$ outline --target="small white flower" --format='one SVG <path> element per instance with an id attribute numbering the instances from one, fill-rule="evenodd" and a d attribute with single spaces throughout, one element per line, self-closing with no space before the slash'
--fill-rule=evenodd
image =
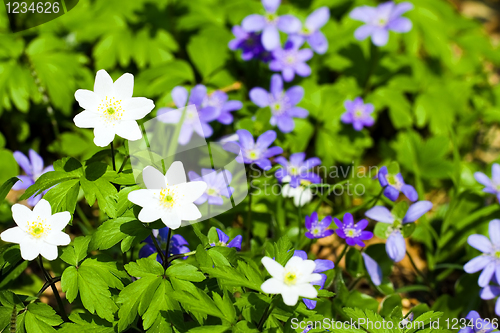
<path id="1" fill-rule="evenodd" d="M 86 109 L 74 117 L 75 126 L 82 128 L 94 128 L 94 143 L 98 146 L 103 147 L 109 144 L 113 141 L 115 134 L 128 140 L 134 141 L 142 138 L 142 133 L 136 121 L 144 117 L 153 110 L 154 104 L 152 100 L 142 97 L 132 97 L 134 82 L 134 76 L 129 73 L 124 74 L 114 82 L 108 73 L 104 70 L 99 70 L 96 75 L 93 92 L 88 90 L 80 89 L 76 91 L 75 97 L 81 107 Z"/>
<path id="2" fill-rule="evenodd" d="M 67 225 L 71 218 L 70 213 L 66 211 L 57 213 L 52 216 L 51 207 L 48 201 L 41 199 L 31 211 L 28 207 L 20 204 L 14 204 L 12 207 L 13 218 L 17 226 L 9 229 L 0 234 L 0 238 L 4 241 L 19 244 L 22 258 L 29 261 L 34 259 L 40 254 L 48 260 L 53 260 L 57 258 L 58 254 L 57 246 L 64 245 L 68 245 L 71 241 L 69 235 L 61 231 Z"/>
<path id="3" fill-rule="evenodd" d="M 302 185 L 295 188 L 292 187 L 288 184 L 284 184 L 282 190 L 283 197 L 293 197 L 293 202 L 296 207 L 301 206 L 301 207 L 308 203 L 312 201 L 313 194 L 311 189 L 307 187 Z"/>
<path id="4" fill-rule="evenodd" d="M 143 171 L 143 179 L 147 189 L 136 190 L 129 193 L 128 198 L 133 203 L 143 207 L 138 217 L 141 222 L 148 223 L 161 219 L 166 226 L 172 229 L 177 229 L 181 224 L 181 220 L 191 221 L 198 219 L 202 216 L 198 208 L 193 202 L 201 196 L 205 191 L 207 187 L 206 183 L 202 181 L 198 181 L 186 182 L 186 176 L 182 162 L 177 161 L 173 163 L 167 171 L 165 176 L 158 170 L 150 166 L 145 167 Z"/>
<path id="5" fill-rule="evenodd" d="M 281 294 L 286 305 L 293 306 L 298 302 L 299 296 L 309 298 L 313 298 L 317 297 L 318 293 L 314 286 L 309 283 L 321 280 L 321 275 L 313 272 L 316 266 L 315 262 L 311 260 L 304 260 L 297 256 L 293 256 L 284 267 L 274 260 L 268 257 L 263 257 L 262 262 L 265 267 L 272 277 L 264 282 L 261 286 L 263 292 L 271 294 Z"/>

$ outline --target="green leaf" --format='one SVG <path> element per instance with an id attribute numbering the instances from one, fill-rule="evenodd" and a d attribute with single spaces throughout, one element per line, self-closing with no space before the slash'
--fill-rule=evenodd
<path id="1" fill-rule="evenodd" d="M 116 188 L 107 180 L 101 177 L 94 181 L 91 181 L 87 179 L 82 177 L 80 181 L 81 186 L 84 192 L 85 197 L 90 206 L 91 206 L 97 201 L 101 210 L 105 212 L 108 216 L 112 218 L 116 218 L 117 216 L 116 204 L 117 192 Z"/>
<path id="2" fill-rule="evenodd" d="M 230 326 L 220 325 L 205 325 L 202 327 L 198 327 L 190 329 L 187 333 L 222 333 L 228 331 L 230 328 Z"/>
<path id="3" fill-rule="evenodd" d="M 211 28 L 207 28 L 197 35 L 191 38 L 187 46 L 187 51 L 190 58 L 198 70 L 204 78 L 209 77 L 216 70 L 222 67 L 228 58 L 228 52 L 227 43 L 229 42 L 230 38 L 225 30 L 219 28 L 213 27 Z"/>
<path id="4" fill-rule="evenodd" d="M 137 244 L 146 238 L 150 233 L 150 229 L 146 228 L 143 224 L 134 217 L 130 217 L 119 217 L 115 219 L 109 219 L 102 224 L 92 236 L 92 241 L 90 245 L 90 249 L 96 249 L 105 250 L 111 248 L 122 240 L 122 251 L 124 252 L 129 250 L 131 244 Z M 125 239 L 129 244 L 124 244 Z"/>
<path id="5" fill-rule="evenodd" d="M 60 325 L 63 321 L 60 316 L 56 314 L 55 310 L 50 306 L 44 303 L 30 303 L 27 308 L 30 313 L 36 316 L 37 320 L 42 321 L 51 326 L 55 326 Z"/>
<path id="6" fill-rule="evenodd" d="M 416 228 L 416 224 L 414 223 L 407 223 L 403 225 L 402 231 L 403 237 L 405 237 L 406 238 L 411 236 L 415 230 Z"/>
<path id="7" fill-rule="evenodd" d="M 346 267 L 348 271 L 352 276 L 356 278 L 364 275 L 364 263 L 360 252 L 355 248 L 350 248 L 346 255 L 346 261 L 347 267 Z"/>
<path id="8" fill-rule="evenodd" d="M 25 327 L 27 332 L 34 333 L 42 333 L 57 332 L 53 327 L 46 323 L 42 321 L 36 316 L 29 311 L 28 311 L 25 316 Z"/>
<path id="9" fill-rule="evenodd" d="M 397 219 L 402 220 L 406 214 L 406 213 L 408 210 L 409 206 L 407 202 L 405 201 L 401 201 L 394 206 L 391 211 L 392 215 Z"/>
<path id="10" fill-rule="evenodd" d="M 284 266 L 293 255 L 293 246 L 290 240 L 287 236 L 282 236 L 275 244 L 275 260 L 283 266 Z"/>
<path id="11" fill-rule="evenodd" d="M 75 210 L 76 206 L 80 187 L 79 180 L 73 179 L 61 183 L 52 188 L 44 195 L 44 199 L 46 199 L 51 205 L 52 209 L 52 213 L 68 211 L 72 214 Z"/>
<path id="12" fill-rule="evenodd" d="M 26 190 L 20 198 L 20 200 L 24 200 L 34 195 L 40 194 L 42 192 L 52 187 L 53 186 L 68 180 L 77 179 L 78 176 L 70 174 L 66 172 L 56 171 L 50 171 L 43 174 L 37 179 L 35 183 Z"/>
<path id="13" fill-rule="evenodd" d="M 379 222 L 379 223 L 376 224 L 374 229 L 374 233 L 378 238 L 383 239 L 387 239 L 389 235 L 388 234 L 388 228 L 391 227 L 391 224 Z"/>
<path id="14" fill-rule="evenodd" d="M 392 175 L 398 175 L 396 174 L 400 173 L 400 168 L 398 163 L 394 161 L 390 163 L 387 169 L 388 169 L 388 173 Z"/>
<path id="15" fill-rule="evenodd" d="M 67 263 L 74 266 L 78 266 L 80 262 L 87 256 L 88 247 L 91 240 L 91 236 L 81 236 L 73 239 L 73 244 L 63 249 L 63 253 L 61 254 L 60 258 Z"/>
<path id="16" fill-rule="evenodd" d="M 19 181 L 19 178 L 16 177 L 12 177 L 5 181 L 0 187 L 0 203 L 3 202 L 3 201 L 13 186 L 13 185 Z"/>
<path id="17" fill-rule="evenodd" d="M 166 275 L 170 277 L 179 278 L 177 279 L 195 282 L 200 282 L 206 279 L 203 273 L 199 271 L 196 267 L 185 263 L 181 262 L 171 265 L 166 271 Z"/>

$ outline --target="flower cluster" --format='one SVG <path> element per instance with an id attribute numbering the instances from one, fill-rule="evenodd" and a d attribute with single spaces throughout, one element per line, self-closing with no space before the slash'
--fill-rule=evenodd
<path id="1" fill-rule="evenodd" d="M 41 156 L 34 151 L 35 150 L 29 149 L 29 158 L 20 151 L 15 151 L 13 155 L 16 161 L 26 174 L 26 175 L 18 175 L 19 181 L 11 188 L 14 190 L 25 190 L 29 187 L 33 185 L 40 176 L 45 173 L 51 171 L 55 171 L 52 165 L 48 166 L 44 168 L 44 161 Z M 36 195 L 32 195 L 27 201 L 29 206 L 34 206 L 40 201 L 42 197 L 48 190 L 46 190 L 41 193 Z"/>

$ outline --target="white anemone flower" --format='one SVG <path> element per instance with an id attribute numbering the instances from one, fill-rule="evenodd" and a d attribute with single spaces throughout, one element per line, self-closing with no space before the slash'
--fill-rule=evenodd
<path id="1" fill-rule="evenodd" d="M 51 214 L 51 207 L 48 201 L 41 199 L 32 210 L 25 206 L 20 204 L 14 204 L 12 207 L 13 218 L 17 226 L 6 230 L 0 234 L 0 238 L 4 241 L 19 244 L 22 258 L 29 261 L 34 259 L 40 254 L 48 260 L 55 260 L 58 256 L 58 251 L 57 246 L 68 245 L 71 241 L 69 235 L 61 231 L 69 223 L 71 216 L 68 211 Z"/>
<path id="2" fill-rule="evenodd" d="M 134 84 L 134 76 L 129 73 L 124 74 L 114 82 L 108 73 L 104 70 L 99 70 L 96 75 L 94 86 L 94 91 L 80 89 L 75 92 L 75 97 L 84 111 L 74 117 L 75 126 L 82 128 L 94 128 L 94 142 L 97 146 L 104 147 L 111 143 L 116 135 L 128 140 L 134 141 L 142 138 L 142 133 L 136 121 L 144 117 L 153 110 L 154 104 L 152 100 L 142 97 L 132 97 Z"/>
<path id="3" fill-rule="evenodd" d="M 165 175 L 153 167 L 149 166 L 145 167 L 143 171 L 143 179 L 147 189 L 136 190 L 129 193 L 128 199 L 135 204 L 143 207 L 138 217 L 141 222 L 148 223 L 161 219 L 166 226 L 172 229 L 176 229 L 180 227 L 182 220 L 191 221 L 199 219 L 202 215 L 194 202 L 197 199 L 204 193 L 207 187 L 206 183 L 202 181 L 198 181 L 186 182 L 186 176 L 182 162 L 176 161 L 170 166 Z"/>
<path id="4" fill-rule="evenodd" d="M 298 302 L 299 296 L 307 298 L 317 298 L 318 292 L 312 284 L 310 283 L 321 279 L 321 275 L 313 272 L 316 266 L 315 262 L 311 260 L 305 260 L 297 256 L 293 256 L 284 267 L 274 260 L 268 257 L 263 257 L 262 262 L 265 267 L 272 277 L 264 282 L 261 286 L 262 291 L 269 294 L 281 294 L 286 305 L 293 306 Z"/>

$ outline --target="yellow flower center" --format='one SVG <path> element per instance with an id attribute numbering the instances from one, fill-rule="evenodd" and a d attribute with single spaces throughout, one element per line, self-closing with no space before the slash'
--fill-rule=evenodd
<path id="1" fill-rule="evenodd" d="M 39 217 L 37 217 L 39 218 L 35 221 L 28 222 L 28 233 L 35 238 L 41 238 L 41 237 L 46 235 L 48 231 L 52 230 L 49 226 L 45 225 L 45 220 L 44 220 Z"/>
<path id="2" fill-rule="evenodd" d="M 380 26 L 385 26 L 387 22 L 388 21 L 384 18 L 380 18 L 379 20 L 378 18 L 377 24 Z"/>
<path id="3" fill-rule="evenodd" d="M 494 254 L 495 257 L 500 258 L 500 250 L 497 250 Z"/>
<path id="4" fill-rule="evenodd" d="M 117 99 L 114 97 L 110 97 L 106 96 L 104 100 L 102 100 L 98 108 L 98 112 L 101 113 L 101 118 L 106 124 L 115 126 L 116 121 L 121 120 L 122 116 L 123 118 L 124 111 L 122 107 L 122 100 Z"/>
<path id="5" fill-rule="evenodd" d="M 215 189 L 211 188 L 210 187 L 207 191 L 207 193 L 209 196 L 213 196 L 217 195 L 217 191 Z"/>
<path id="6" fill-rule="evenodd" d="M 258 158 L 258 153 L 254 150 L 250 150 L 248 153 L 248 157 L 253 160 L 259 159 Z"/>
<path id="7" fill-rule="evenodd" d="M 160 191 L 160 205 L 166 208 L 171 208 L 175 205 L 177 196 L 175 192 L 170 188 L 165 188 Z"/>
<path id="8" fill-rule="evenodd" d="M 285 275 L 284 279 L 284 283 L 287 285 L 295 285 L 297 282 L 297 274 L 296 276 L 295 272 L 287 272 Z"/>

